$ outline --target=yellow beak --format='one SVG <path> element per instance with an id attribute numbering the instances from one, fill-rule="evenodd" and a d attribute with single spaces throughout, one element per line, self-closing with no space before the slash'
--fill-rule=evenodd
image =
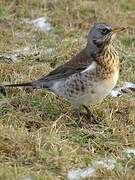
<path id="1" fill-rule="evenodd" d="M 116 27 L 112 29 L 112 32 L 115 33 L 123 31 L 129 27 Z"/>

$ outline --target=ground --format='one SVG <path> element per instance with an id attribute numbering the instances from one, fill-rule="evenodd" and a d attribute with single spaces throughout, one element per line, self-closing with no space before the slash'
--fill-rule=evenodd
<path id="1" fill-rule="evenodd" d="M 123 152 L 127 149 L 135 149 L 135 94 L 125 95 L 118 98 L 114 98 L 109 96 L 100 104 L 92 106 L 91 109 L 94 113 L 103 119 L 101 125 L 95 125 L 84 123 L 84 128 L 80 128 L 76 125 L 73 107 L 69 103 L 49 92 L 41 90 L 34 90 L 16 88 L 12 89 L 7 88 L 7 96 L 0 96 L 0 179 L 4 180 L 25 179 L 34 180 L 32 179 L 40 180 L 67 179 L 68 172 L 71 170 L 85 168 L 92 165 L 96 161 L 103 159 L 115 159 L 116 163 L 115 167 L 111 169 L 98 167 L 95 173 L 91 179 L 116 179 L 129 180 L 135 178 L 135 156 L 126 156 Z M 125 81 L 135 82 L 135 11 L 134 0 L 123 0 L 117 1 L 113 0 L 109 1 L 105 0 L 98 1 L 90 0 L 21 0 L 23 1 L 15 0 L 2 0 L 0 4 L 0 82 L 5 84 L 9 83 L 22 82 L 37 79 L 59 65 L 67 61 L 77 52 L 85 46 L 88 32 L 91 26 L 96 22 L 104 22 L 119 25 L 124 25 L 129 26 L 128 30 L 118 35 L 115 44 L 115 46 L 120 56 L 120 77 L 117 85 L 121 85 Z M 48 33 L 35 27 L 31 21 L 39 17 L 45 17 L 52 28 Z"/>

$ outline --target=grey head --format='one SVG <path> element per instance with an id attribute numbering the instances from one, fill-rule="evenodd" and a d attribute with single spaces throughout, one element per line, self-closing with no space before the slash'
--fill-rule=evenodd
<path id="1" fill-rule="evenodd" d="M 87 46 L 88 51 L 90 54 L 94 54 L 98 52 L 105 47 L 111 44 L 112 44 L 113 41 L 115 37 L 116 33 L 122 31 L 126 29 L 126 27 L 114 27 L 108 24 L 104 23 L 98 23 L 94 25 L 91 29 L 88 35 L 88 39 Z"/>

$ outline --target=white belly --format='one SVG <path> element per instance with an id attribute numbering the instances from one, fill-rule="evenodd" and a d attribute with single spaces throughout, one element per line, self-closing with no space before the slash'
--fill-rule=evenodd
<path id="1" fill-rule="evenodd" d="M 77 98 L 72 101 L 72 102 L 75 106 L 84 104 L 85 105 L 90 105 L 98 103 L 102 101 L 106 96 L 110 94 L 112 90 L 115 86 L 117 82 L 118 78 L 118 73 L 116 73 L 113 77 L 107 80 L 105 80 L 101 82 L 93 83 L 93 86 L 89 88 L 86 94 L 80 94 Z"/>
<path id="2" fill-rule="evenodd" d="M 88 86 L 85 91 L 86 92 L 78 91 L 73 95 L 71 95 L 67 93 L 64 92 L 66 92 L 68 87 L 64 86 L 65 82 L 66 81 L 62 81 L 64 80 L 57 81 L 53 84 L 52 88 L 51 88 L 54 93 L 58 95 L 63 97 L 72 103 L 75 107 L 82 105 L 82 104 L 87 105 L 95 104 L 101 102 L 112 90 L 116 84 L 118 77 L 118 72 L 111 77 L 111 78 L 101 81 L 97 82 L 93 82 L 91 81 L 92 86 Z"/>

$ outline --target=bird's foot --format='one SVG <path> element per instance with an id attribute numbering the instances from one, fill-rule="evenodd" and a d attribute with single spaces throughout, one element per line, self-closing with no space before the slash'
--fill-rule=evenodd
<path id="1" fill-rule="evenodd" d="M 89 123 L 96 124 L 100 124 L 102 121 L 102 119 L 97 116 L 96 116 L 92 114 L 90 114 L 86 112 L 81 112 L 81 116 L 83 116 Z"/>
<path id="2" fill-rule="evenodd" d="M 96 124 L 100 124 L 102 122 L 101 118 L 98 117 L 94 115 L 93 114 L 89 109 L 87 106 L 82 106 L 85 108 L 86 112 L 80 112 L 80 108 L 76 109 L 77 123 L 80 128 L 82 128 L 84 123 L 82 122 L 81 121 L 82 117 L 84 117 L 89 123 Z"/>
<path id="3" fill-rule="evenodd" d="M 86 113 L 81 113 L 86 117 L 87 121 L 88 119 L 90 123 L 95 124 L 100 124 L 102 120 L 102 119 L 96 116 L 91 112 L 87 106 L 83 105 L 83 106 L 86 111 Z"/>
<path id="4" fill-rule="evenodd" d="M 77 123 L 80 128 L 84 127 L 83 126 L 81 122 L 81 115 L 80 108 L 78 108 L 78 110 L 77 108 L 75 112 L 76 112 L 77 119 Z"/>

